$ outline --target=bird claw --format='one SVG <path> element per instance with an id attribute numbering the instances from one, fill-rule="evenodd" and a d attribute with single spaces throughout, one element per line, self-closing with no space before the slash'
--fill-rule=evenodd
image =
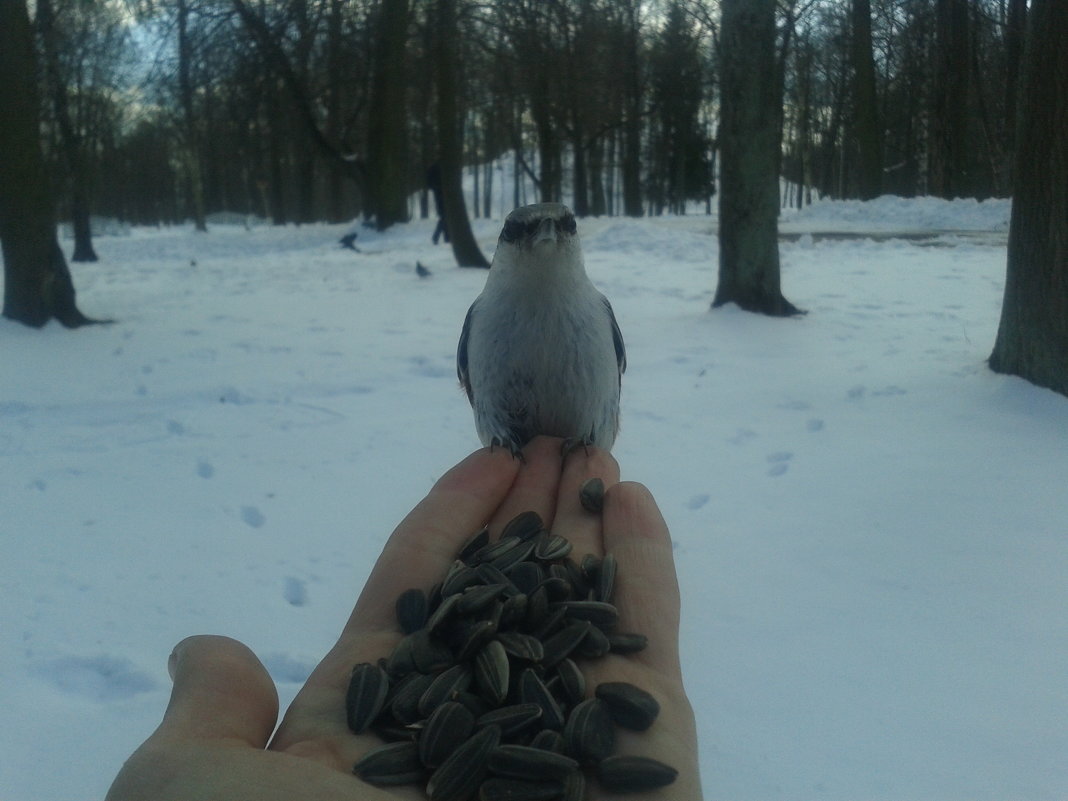
<path id="1" fill-rule="evenodd" d="M 506 441 L 498 437 L 493 437 L 490 443 L 490 448 L 492 453 L 498 446 L 507 449 L 512 457 L 525 464 L 526 461 L 521 448 L 515 440 L 510 439 Z"/>
<path id="2" fill-rule="evenodd" d="M 582 437 L 569 437 L 564 440 L 561 445 L 561 457 L 564 460 L 580 447 L 582 448 L 586 457 L 590 456 L 589 446 L 593 444 L 593 440 L 587 435 Z"/>

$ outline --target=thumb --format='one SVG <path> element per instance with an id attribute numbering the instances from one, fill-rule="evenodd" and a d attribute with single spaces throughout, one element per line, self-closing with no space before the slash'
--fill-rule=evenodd
<path id="1" fill-rule="evenodd" d="M 226 637 L 201 635 L 188 638 L 179 643 L 171 654 L 168 667 L 174 682 L 169 704 L 157 733 L 160 737 L 180 739 L 240 740 L 255 748 L 264 748 L 276 722 L 278 710 L 278 696 L 273 682 L 258 658 L 242 643 Z"/>

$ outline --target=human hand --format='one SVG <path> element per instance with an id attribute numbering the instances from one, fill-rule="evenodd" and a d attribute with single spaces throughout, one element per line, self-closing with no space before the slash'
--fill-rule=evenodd
<path id="1" fill-rule="evenodd" d="M 541 437 L 527 446 L 523 464 L 502 449 L 477 451 L 443 476 L 391 535 L 337 643 L 315 669 L 291 705 L 272 739 L 279 704 L 273 682 L 254 654 L 242 644 L 224 637 L 194 636 L 177 645 L 169 664 L 175 686 L 161 725 L 127 761 L 108 793 L 108 801 L 278 800 L 385 801 L 426 799 L 418 787 L 374 788 L 352 775 L 352 764 L 379 740 L 375 735 L 353 735 L 346 724 L 345 695 L 353 665 L 388 655 L 401 636 L 395 621 L 394 601 L 405 588 L 429 587 L 443 576 L 463 541 L 488 521 L 494 536 L 515 514 L 536 510 L 553 532 L 571 539 L 577 555 L 614 553 L 619 566 L 615 597 L 621 629 L 649 635 L 648 649 L 630 656 L 609 655 L 586 668 L 589 688 L 605 681 L 628 681 L 654 694 L 662 709 L 654 726 L 642 734 L 618 731 L 617 752 L 651 756 L 679 769 L 676 783 L 638 797 L 652 801 L 697 801 L 700 797 L 694 717 L 682 684 L 678 650 L 679 599 L 669 534 L 653 498 L 641 484 L 618 483 L 618 467 L 611 455 L 591 447 L 587 458 L 580 448 L 561 464 L 560 441 Z M 602 478 L 608 488 L 601 517 L 581 509 L 578 488 L 593 475 Z M 613 797 L 592 783 L 588 797 L 602 801 Z"/>

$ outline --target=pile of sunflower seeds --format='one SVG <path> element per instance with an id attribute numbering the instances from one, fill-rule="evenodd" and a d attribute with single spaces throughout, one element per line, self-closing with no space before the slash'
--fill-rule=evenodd
<path id="1" fill-rule="evenodd" d="M 524 512 L 512 520 L 492 544 L 486 529 L 469 538 L 441 584 L 426 593 L 420 589 L 406 590 L 396 601 L 397 622 L 405 635 L 388 658 L 354 667 L 346 699 L 347 722 L 354 733 L 375 732 L 386 744 L 371 749 L 354 765 L 354 774 L 373 785 L 423 784 L 430 801 L 533 801 L 580 801 L 585 797 L 586 770 L 594 773 L 603 788 L 615 792 L 647 791 L 672 783 L 677 770 L 648 757 L 613 755 L 616 726 L 639 731 L 649 728 L 660 711 L 657 701 L 647 692 L 624 681 L 599 684 L 589 698 L 585 677 L 576 661 L 639 651 L 647 645 L 644 635 L 616 631 L 617 611 L 612 601 L 617 568 L 615 557 L 571 559 L 571 542 L 546 530 L 537 512 Z"/>

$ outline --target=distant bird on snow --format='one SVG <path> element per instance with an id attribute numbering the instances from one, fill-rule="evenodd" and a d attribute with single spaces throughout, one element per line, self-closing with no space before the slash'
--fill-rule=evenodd
<path id="1" fill-rule="evenodd" d="M 358 248 L 354 245 L 358 235 L 356 232 L 351 232 L 340 238 L 339 243 L 343 248 L 345 248 L 360 252 Z"/>
<path id="2" fill-rule="evenodd" d="M 562 204 L 544 203 L 517 208 L 505 220 L 484 289 L 471 306 L 464 321 L 457 353 L 458 375 L 472 405 L 478 434 L 484 446 L 505 446 L 515 456 L 532 437 L 543 434 L 567 438 L 565 448 L 591 444 L 610 450 L 618 432 L 621 376 L 626 366 L 625 346 L 611 306 L 586 275 L 574 215 Z"/>
<path id="3" fill-rule="evenodd" d="M 416 271 L 417 275 L 421 278 L 426 278 L 432 275 L 431 271 L 420 262 L 417 261 L 416 266 Z"/>

